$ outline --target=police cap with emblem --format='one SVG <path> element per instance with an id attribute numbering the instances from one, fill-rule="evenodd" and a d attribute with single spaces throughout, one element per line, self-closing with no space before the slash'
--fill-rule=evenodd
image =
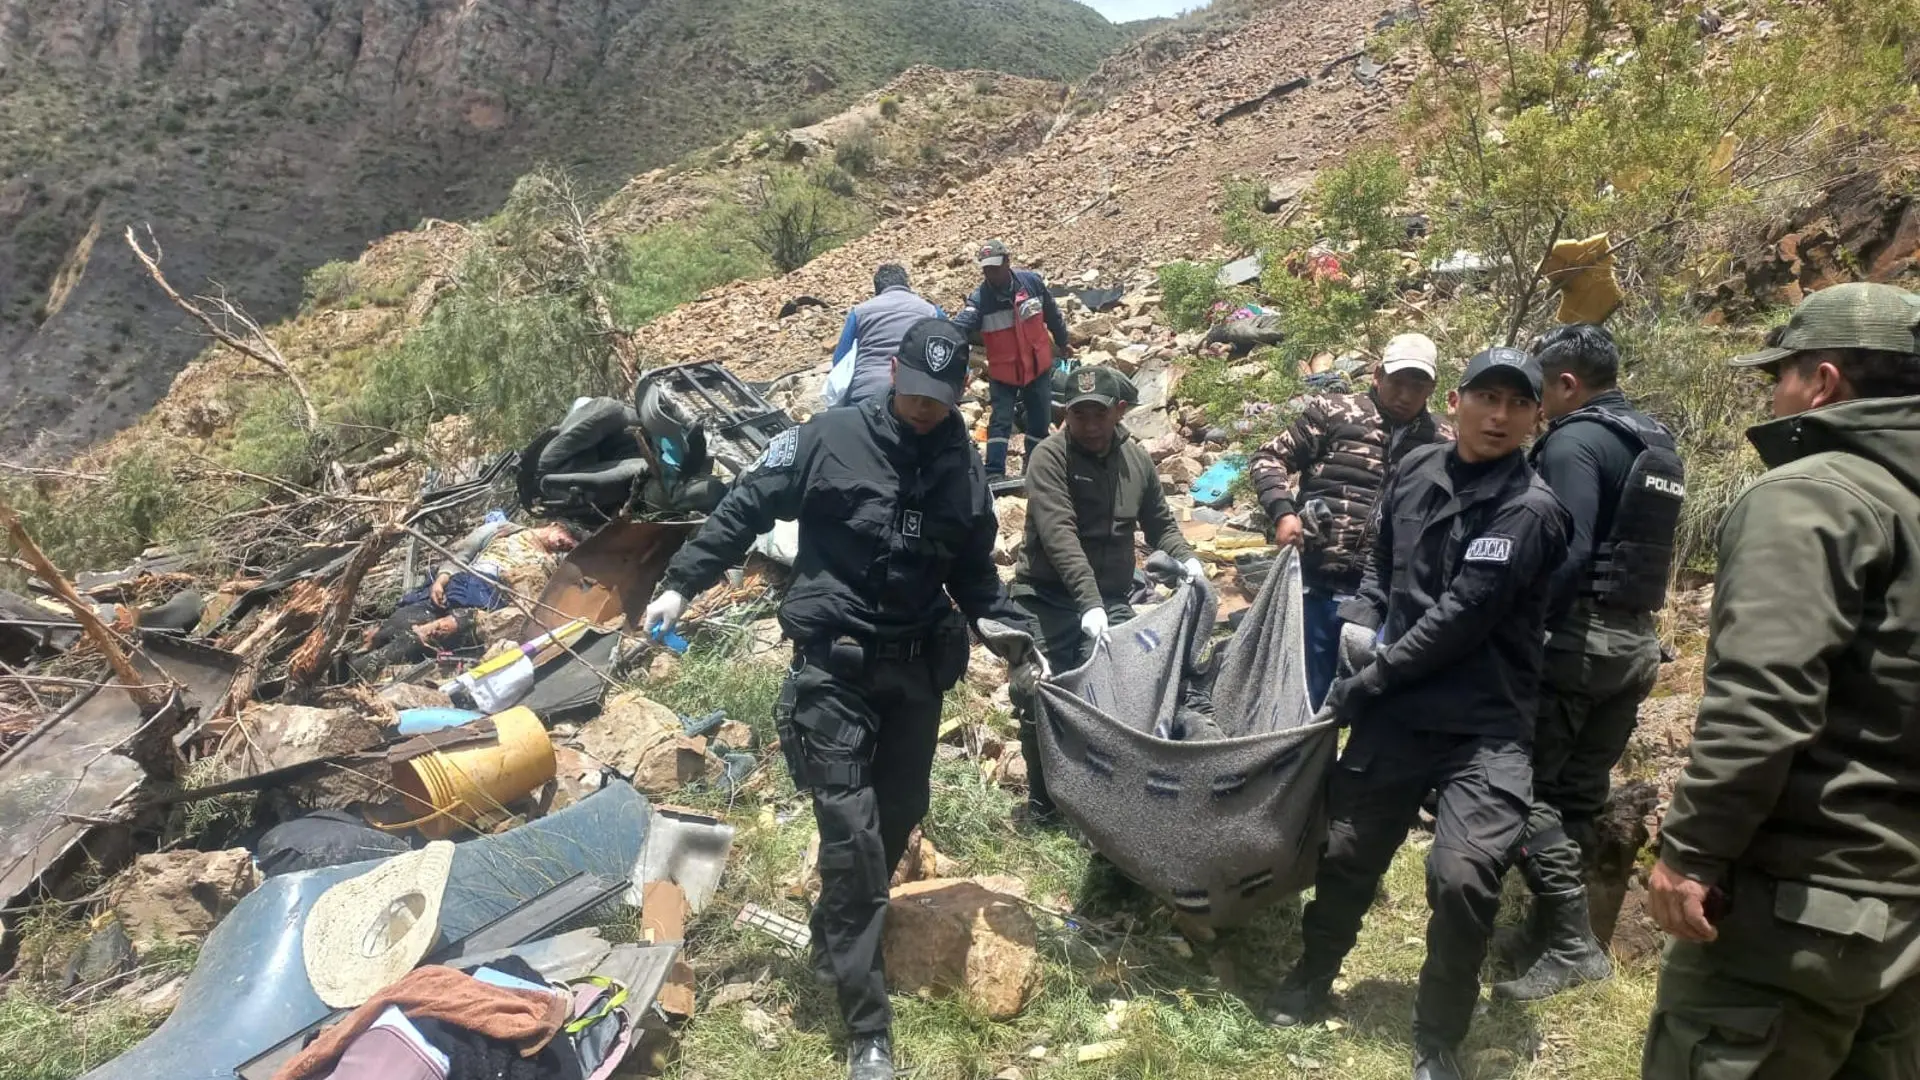
<path id="1" fill-rule="evenodd" d="M 901 394 L 934 398 L 950 406 L 956 406 L 968 376 L 970 347 L 965 334 L 946 319 L 926 318 L 911 326 L 902 339 L 896 358 L 895 391 Z"/>
<path id="2" fill-rule="evenodd" d="M 1103 365 L 1090 365 L 1079 368 L 1067 375 L 1067 408 L 1085 402 L 1092 402 L 1108 408 L 1120 403 L 1133 404 L 1138 393 L 1129 379 L 1117 369 Z"/>
<path id="3" fill-rule="evenodd" d="M 1494 347 L 1478 353 L 1469 360 L 1459 386 L 1460 391 L 1478 389 L 1504 382 L 1515 389 L 1528 394 L 1537 402 L 1542 398 L 1542 374 L 1538 363 L 1524 350 L 1508 347 Z"/>

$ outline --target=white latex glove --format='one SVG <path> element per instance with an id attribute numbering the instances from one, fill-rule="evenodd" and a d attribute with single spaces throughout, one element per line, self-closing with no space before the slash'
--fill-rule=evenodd
<path id="1" fill-rule="evenodd" d="M 1093 642 L 1096 650 L 1107 647 L 1109 643 L 1109 616 L 1104 608 L 1096 607 L 1084 613 L 1081 622 L 1082 633 Z"/>
<path id="2" fill-rule="evenodd" d="M 1205 584 L 1207 580 L 1204 565 L 1197 557 L 1191 557 L 1180 564 L 1188 580 L 1200 584 Z"/>
<path id="3" fill-rule="evenodd" d="M 662 634 L 672 630 L 685 610 L 687 600 L 679 593 L 672 590 L 665 590 L 646 608 L 643 618 L 643 627 L 651 635 L 657 630 Z"/>

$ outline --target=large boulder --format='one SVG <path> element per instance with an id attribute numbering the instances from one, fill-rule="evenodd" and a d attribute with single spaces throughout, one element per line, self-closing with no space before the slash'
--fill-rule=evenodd
<path id="1" fill-rule="evenodd" d="M 909 993 L 960 995 L 986 1017 L 1006 1021 L 1022 1012 L 1039 986 L 1040 970 L 1035 922 L 1019 898 L 1023 886 L 1011 878 L 991 877 L 975 879 L 915 881 L 893 890 L 886 921 L 885 958 L 889 987 Z"/>
<path id="2" fill-rule="evenodd" d="M 202 940 L 261 880 L 246 848 L 209 852 L 186 850 L 141 855 L 110 884 L 107 904 L 136 947 L 142 950 L 161 942 L 177 940 Z"/>

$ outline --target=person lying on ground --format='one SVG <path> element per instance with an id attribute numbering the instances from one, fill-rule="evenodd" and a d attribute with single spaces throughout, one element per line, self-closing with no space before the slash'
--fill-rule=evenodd
<path id="1" fill-rule="evenodd" d="M 508 609 L 516 596 L 525 604 L 537 599 L 563 558 L 584 538 L 584 529 L 560 521 L 530 528 L 502 519 L 478 526 L 452 548 L 452 557 L 437 570 L 430 584 L 405 595 L 392 615 L 368 635 L 363 655 L 354 660 L 353 667 L 367 677 L 390 665 L 416 662 L 438 651 L 479 646 L 505 628 L 483 615 Z"/>

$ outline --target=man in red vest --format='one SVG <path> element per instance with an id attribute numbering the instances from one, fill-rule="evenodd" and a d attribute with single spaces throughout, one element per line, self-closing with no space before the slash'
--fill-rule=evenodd
<path id="1" fill-rule="evenodd" d="M 1028 456 L 1047 437 L 1052 417 L 1052 372 L 1056 357 L 1072 356 L 1067 327 L 1044 280 L 1034 271 L 1013 268 L 1007 246 L 1000 240 L 989 240 L 975 251 L 983 279 L 952 323 L 963 332 L 977 337 L 986 350 L 991 408 L 984 464 L 990 480 L 1005 476 L 1008 444 L 1018 419 L 1026 435 L 1025 452 Z"/>

